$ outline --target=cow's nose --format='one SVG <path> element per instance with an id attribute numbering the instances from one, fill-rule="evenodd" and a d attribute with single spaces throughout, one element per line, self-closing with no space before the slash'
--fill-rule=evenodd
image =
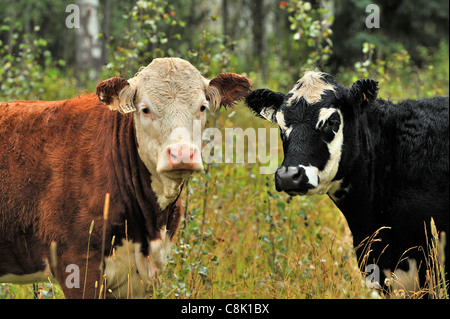
<path id="1" fill-rule="evenodd" d="M 284 191 L 288 193 L 306 193 L 309 187 L 307 187 L 308 181 L 308 177 L 306 176 L 304 168 L 300 167 L 288 167 L 282 166 L 277 169 L 275 176 L 275 186 L 277 191 Z"/>
<path id="2" fill-rule="evenodd" d="M 181 167 L 188 169 L 192 165 L 199 163 L 199 155 L 197 147 L 192 145 L 184 144 L 175 144 L 167 147 L 167 157 L 168 161 L 174 168 Z"/>

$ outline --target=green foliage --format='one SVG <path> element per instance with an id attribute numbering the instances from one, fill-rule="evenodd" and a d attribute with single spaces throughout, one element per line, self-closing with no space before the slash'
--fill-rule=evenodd
<path id="1" fill-rule="evenodd" d="M 123 16 L 127 26 L 123 35 L 116 41 L 113 37 L 109 49 L 112 55 L 111 62 L 107 65 L 107 69 L 114 72 L 115 75 L 120 75 L 130 77 L 134 76 L 133 72 L 146 65 L 154 58 L 169 56 L 179 56 L 182 42 L 180 33 L 181 29 L 185 27 L 185 22 L 177 18 L 177 13 L 173 6 L 162 0 L 139 0 L 127 14 Z"/>
<path id="2" fill-rule="evenodd" d="M 30 97 L 34 95 L 39 96 L 44 90 L 42 86 L 43 73 L 43 67 L 37 62 L 40 58 L 44 58 L 46 65 L 51 63 L 51 55 L 49 51 L 45 49 L 47 42 L 43 39 L 32 38 L 29 34 L 25 34 L 21 43 L 18 42 L 19 38 L 19 32 L 13 32 L 10 45 L 5 44 L 0 41 L 0 65 L 2 65 L 0 71 L 1 91 L 4 99 L 12 99 L 23 96 Z M 9 31 L 10 27 L 5 24 L 0 27 L 0 31 Z M 15 23 L 15 29 L 21 31 L 22 27 L 21 23 Z M 18 50 L 14 52 L 16 45 Z"/>
<path id="3" fill-rule="evenodd" d="M 10 44 L 3 43 L 0 39 L 0 84 L 1 100 L 28 99 L 39 99 L 48 95 L 48 93 L 60 89 L 59 85 L 63 76 L 58 67 L 64 66 L 65 62 L 61 59 L 56 61 L 52 58 L 51 52 L 47 49 L 48 43 L 45 39 L 35 36 L 40 28 L 37 24 L 34 28 L 33 33 L 26 33 L 21 36 L 23 25 L 19 22 L 12 23 L 8 18 L 0 26 L 0 33 L 12 31 Z M 52 93 L 49 98 L 54 99 L 56 94 Z M 62 90 L 60 96 L 63 97 L 66 91 Z M 73 95 L 73 90 L 68 91 Z"/>
<path id="4" fill-rule="evenodd" d="M 170 56 L 175 56 L 187 59 L 196 66 L 203 75 L 207 77 L 224 71 L 230 63 L 232 58 L 228 49 L 233 43 L 225 44 L 223 36 L 213 34 L 206 29 L 202 31 L 201 37 L 195 49 L 189 49 L 183 41 L 182 36 L 186 24 L 181 17 L 182 13 L 177 11 L 173 5 L 161 0 L 139 0 L 129 13 L 123 17 L 127 26 L 125 34 L 119 39 L 112 39 L 109 49 L 112 55 L 106 67 L 107 74 L 121 75 L 127 77 L 135 76 L 132 72 L 146 65 L 154 58 Z"/>
<path id="5" fill-rule="evenodd" d="M 399 45 L 393 53 L 387 56 L 376 50 L 376 46 L 371 43 L 365 42 L 362 49 L 363 57 L 363 61 L 359 61 L 354 64 L 355 71 L 350 80 L 344 79 L 345 83 L 356 81 L 359 78 L 371 78 L 375 79 L 379 82 L 380 92 L 379 96 L 389 99 L 393 97 L 397 99 L 408 98 L 419 98 L 448 95 L 449 75 L 448 48 L 448 44 L 442 41 L 436 54 L 430 56 L 428 48 L 422 47 L 417 50 L 421 52 L 423 64 L 421 69 L 412 60 L 409 53 L 403 46 Z M 404 92 L 408 92 L 407 97 Z"/>
<path id="6" fill-rule="evenodd" d="M 339 66 L 351 67 L 360 58 L 359 53 L 364 42 L 374 43 L 376 47 L 383 55 L 389 56 L 398 50 L 398 45 L 403 46 L 409 53 L 415 64 L 420 65 L 423 61 L 420 46 L 437 49 L 444 38 L 448 43 L 449 29 L 449 1 L 439 1 L 419 0 L 415 1 L 401 0 L 385 0 L 381 1 L 361 0 L 342 0 L 335 2 L 335 18 L 333 26 L 333 33 L 334 53 L 332 61 L 334 67 Z M 365 11 L 366 6 L 370 4 L 378 5 L 380 12 L 380 28 L 368 29 L 365 24 L 365 20 L 368 15 Z"/>
<path id="7" fill-rule="evenodd" d="M 233 64 L 236 64 L 236 57 L 231 54 L 230 49 L 233 45 L 233 43 L 226 43 L 224 37 L 215 35 L 207 30 L 203 30 L 202 37 L 202 41 L 200 42 L 195 50 L 189 50 L 186 58 L 193 63 L 204 76 L 211 77 L 219 73 L 224 72 Z"/>
<path id="8" fill-rule="evenodd" d="M 283 5 L 289 13 L 290 28 L 294 33 L 292 37 L 295 42 L 295 49 L 298 53 L 299 60 L 302 72 L 306 69 L 323 68 L 330 57 L 332 53 L 332 48 L 333 44 L 330 37 L 332 34 L 331 26 L 333 22 L 334 18 L 327 9 L 317 8 L 313 8 L 310 2 L 306 1 L 290 1 Z"/>

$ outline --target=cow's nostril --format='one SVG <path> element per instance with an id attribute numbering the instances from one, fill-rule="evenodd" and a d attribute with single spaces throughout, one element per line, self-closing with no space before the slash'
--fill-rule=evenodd
<path id="1" fill-rule="evenodd" d="M 201 161 L 201 157 L 199 155 L 199 150 L 195 146 L 187 144 L 181 145 L 173 145 L 167 148 L 166 155 L 167 159 L 169 163 L 172 167 L 188 167 L 194 165 L 192 164 L 197 164 Z"/>
<path id="2" fill-rule="evenodd" d="M 309 180 L 303 167 L 288 166 L 290 167 L 280 167 L 277 171 L 275 175 L 275 184 L 277 191 L 284 191 L 290 194 L 305 194 L 311 187 Z"/>
<path id="3" fill-rule="evenodd" d="M 190 158 L 192 163 L 192 159 L 193 160 L 196 153 L 196 149 L 192 149 L 191 147 L 190 152 Z"/>
<path id="4" fill-rule="evenodd" d="M 292 175 L 292 179 L 297 182 L 298 181 L 300 180 L 302 176 L 302 173 L 299 169 L 297 172 Z"/>

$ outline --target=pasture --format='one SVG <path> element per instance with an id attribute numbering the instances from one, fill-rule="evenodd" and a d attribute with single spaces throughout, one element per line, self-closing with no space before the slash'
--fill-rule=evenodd
<path id="1" fill-rule="evenodd" d="M 205 172 L 190 178 L 182 193 L 182 200 L 185 212 L 166 270 L 155 285 L 151 298 L 364 298 L 370 296 L 358 271 L 352 249 L 351 237 L 345 221 L 338 210 L 326 195 L 312 198 L 289 198 L 286 194 L 277 193 L 274 188 L 273 174 L 260 175 L 258 164 L 241 164 L 213 163 L 206 166 Z M 261 127 L 265 123 L 256 119 L 240 104 L 234 108 L 235 114 L 230 118 L 231 111 L 221 110 L 214 127 Z M 33 285 L 16 286 L 2 285 L 0 292 L 1 298 L 33 298 Z M 54 288 L 56 297 L 62 297 L 58 286 L 40 282 L 44 296 L 51 295 Z M 281 164 L 282 149 L 280 141 L 279 146 Z"/>
<path id="2" fill-rule="evenodd" d="M 205 164 L 205 172 L 190 177 L 181 194 L 185 212 L 165 271 L 154 283 L 148 298 L 262 298 L 380 298 L 378 294 L 368 288 L 358 269 L 350 232 L 344 218 L 328 196 L 298 197 L 291 198 L 287 194 L 275 192 L 273 174 L 260 174 L 260 168 L 268 164 L 248 163 L 247 151 L 244 163 L 221 163 Z M 266 128 L 267 137 L 274 126 L 265 121 L 255 118 L 241 102 L 232 109 L 217 111 L 215 118 L 209 113 L 207 127 L 217 127 L 223 132 L 225 128 Z M 33 285 L 22 285 L 0 284 L 0 298 L 33 298 Z M 34 285 L 41 298 L 64 298 L 59 285 L 50 281 Z M 385 84 L 381 88 L 380 96 L 402 97 L 404 93 L 391 88 L 402 84 L 395 81 L 394 85 Z M 246 150 L 255 148 L 255 140 L 245 138 Z M 282 142 L 278 140 L 277 150 L 279 164 L 282 160 Z M 402 291 L 395 291 L 391 297 L 405 297 Z M 448 95 L 448 87 L 437 87 Z M 225 138 L 223 138 L 222 153 L 225 148 Z"/>

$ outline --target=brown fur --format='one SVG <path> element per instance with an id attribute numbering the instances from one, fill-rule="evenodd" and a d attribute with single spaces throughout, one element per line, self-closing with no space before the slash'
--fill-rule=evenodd
<path id="1" fill-rule="evenodd" d="M 113 77 L 111 78 L 103 81 L 98 84 L 96 88 L 96 93 L 100 100 L 106 104 L 111 104 L 114 97 L 118 97 L 119 92 L 126 86 L 130 84 L 123 78 L 121 77 Z"/>
<path id="2" fill-rule="evenodd" d="M 183 182 L 182 178 L 174 180 L 157 173 L 153 163 L 159 147 L 164 146 L 164 139 L 174 127 L 173 118 L 181 122 L 194 117 L 189 108 L 200 108 L 195 104 L 203 92 L 214 108 L 218 104 L 229 106 L 249 93 L 250 81 L 244 77 L 229 73 L 220 74 L 210 81 L 201 76 L 200 72 L 188 62 L 177 58 L 156 59 L 130 80 L 116 77 L 103 81 L 98 85 L 96 93 L 68 100 L 52 102 L 44 101 L 18 101 L 0 104 L 0 277 L 11 274 L 24 275 L 44 271 L 49 258 L 52 240 L 57 243 L 57 267 L 51 270 L 61 284 L 66 297 L 81 298 L 83 289 L 87 298 L 94 297 L 95 283 L 100 277 L 99 269 L 103 257 L 111 255 L 111 237 L 115 237 L 114 245 L 120 245 L 127 239 L 140 245 L 139 260 L 158 266 L 163 263 L 157 260 L 158 246 L 163 240 L 165 228 L 171 240 L 177 231 L 182 212 L 179 196 Z M 121 114 L 136 111 L 135 103 L 141 102 L 147 97 L 161 115 L 161 129 L 156 133 L 142 128 L 139 115 Z M 65 267 L 70 264 L 78 265 L 82 288 L 67 288 L 64 283 L 68 274 Z M 103 207 L 106 192 L 111 196 L 109 218 L 104 226 Z M 89 241 L 89 267 L 84 288 L 85 269 Z M 106 234 L 105 247 L 101 252 L 103 229 Z M 89 227 L 94 220 L 94 228 L 89 240 Z M 142 142 L 138 150 L 138 141 Z"/>
<path id="3" fill-rule="evenodd" d="M 244 98 L 249 94 L 251 85 L 250 81 L 245 77 L 232 73 L 222 73 L 217 76 L 210 81 L 209 85 L 218 89 L 221 97 L 220 105 L 225 107 L 232 106 L 235 102 Z"/>
<path id="4" fill-rule="evenodd" d="M 182 210 L 179 198 L 162 212 L 151 188 L 151 175 L 137 154 L 133 117 L 110 111 L 92 94 L 68 100 L 52 102 L 40 101 L 18 101 L 0 104 L 0 277 L 7 274 L 29 274 L 45 269 L 44 259 L 49 259 L 49 248 L 52 241 L 56 241 L 58 268 L 52 270 L 60 283 L 64 283 L 66 276 L 65 267 L 69 264 L 76 264 L 80 267 L 81 289 L 68 289 L 61 285 L 66 297 L 81 298 L 82 293 L 90 224 L 94 220 L 94 228 L 90 241 L 90 255 L 85 297 L 94 297 L 94 282 L 99 279 L 100 254 L 103 228 L 102 212 L 106 192 L 111 194 L 110 213 L 106 228 L 106 245 L 103 255 L 111 253 L 111 238 L 115 235 L 115 243 L 120 244 L 125 236 L 134 241 L 143 243 L 142 250 L 148 256 L 148 241 L 159 237 L 159 230 L 166 224 L 169 236 L 173 237 L 177 230 Z M 125 234 L 125 219 L 129 226 Z"/>

